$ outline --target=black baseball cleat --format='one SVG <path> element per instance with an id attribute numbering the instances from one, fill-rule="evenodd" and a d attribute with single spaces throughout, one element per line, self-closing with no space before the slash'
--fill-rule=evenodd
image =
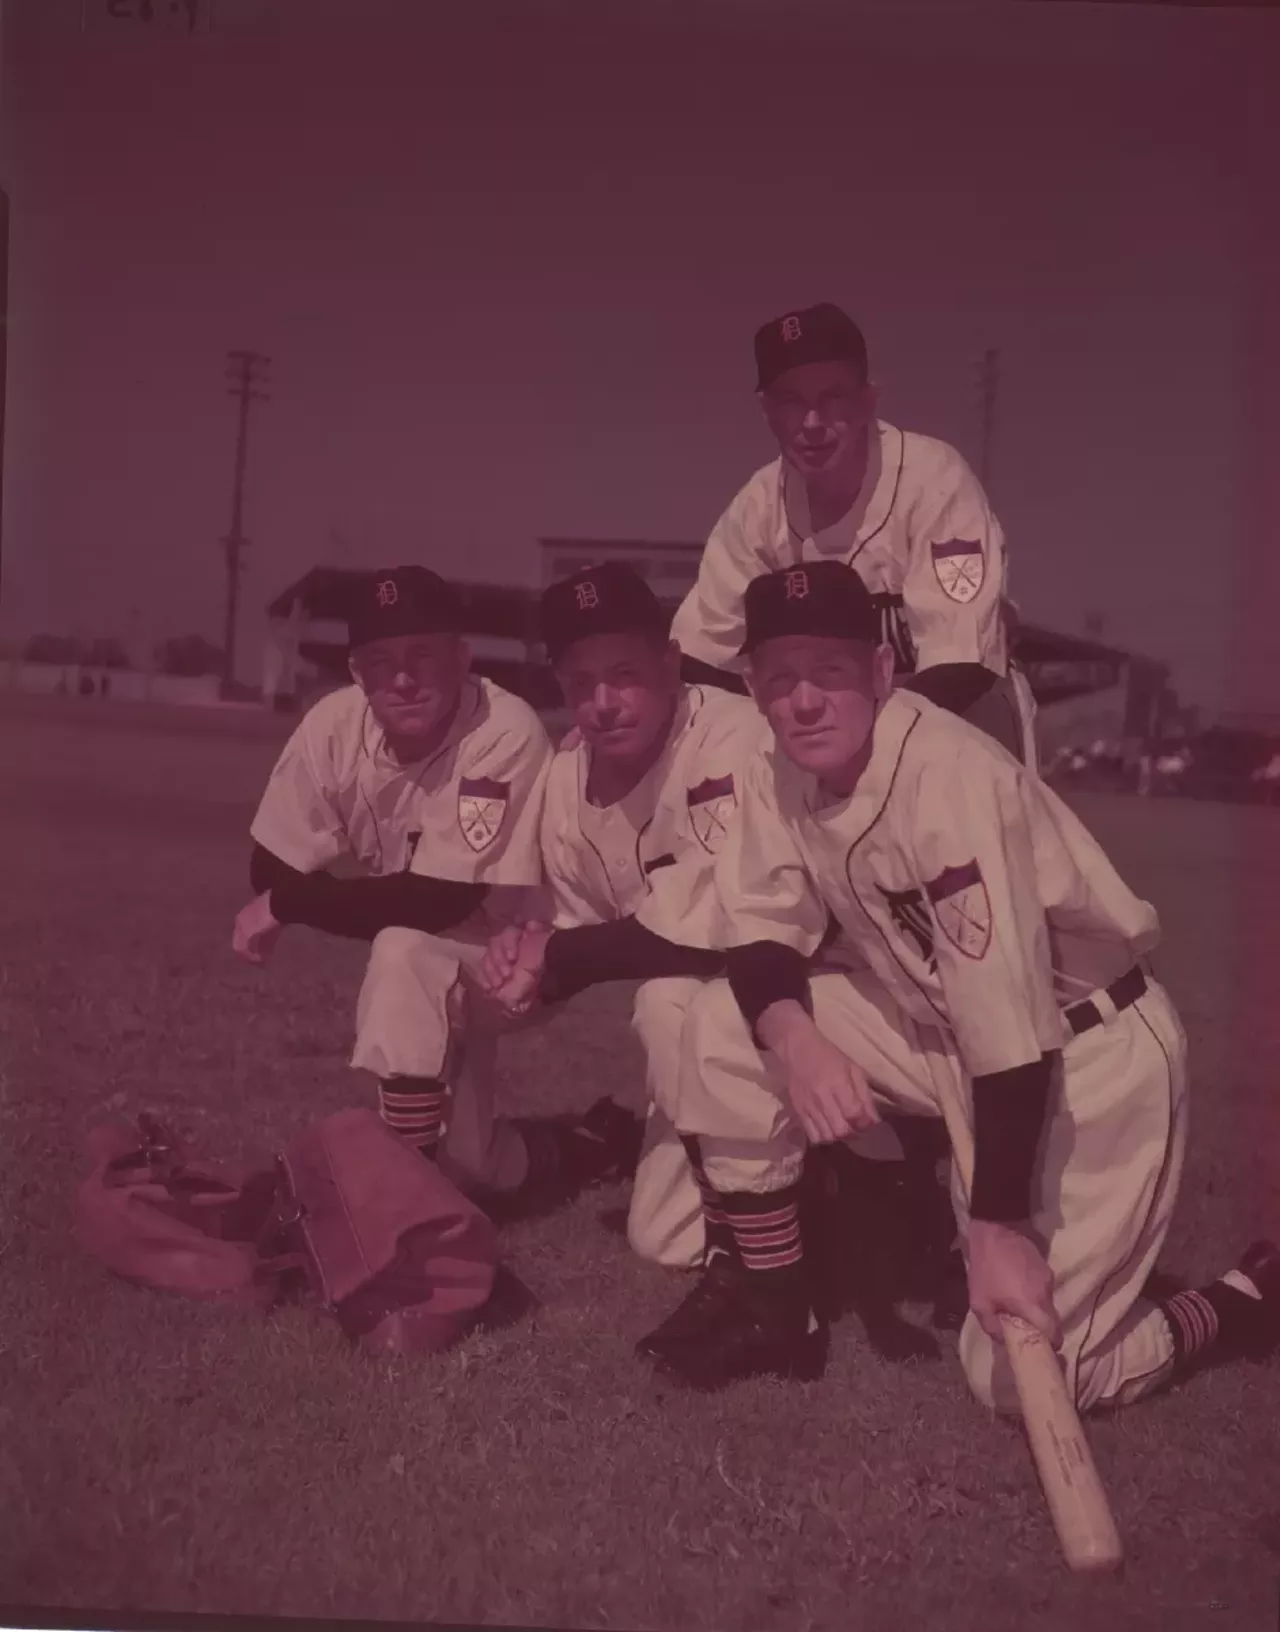
<path id="1" fill-rule="evenodd" d="M 670 1315 L 634 1346 L 637 1354 L 652 1361 L 661 1360 L 669 1350 L 678 1348 L 685 1342 L 716 1326 L 727 1314 L 737 1297 L 738 1279 L 743 1272 L 738 1260 L 727 1252 L 715 1252 L 701 1272 L 695 1286 Z"/>
<path id="2" fill-rule="evenodd" d="M 1270 1240 L 1261 1240 L 1252 1244 L 1242 1256 L 1236 1268 L 1257 1290 L 1261 1297 L 1256 1301 L 1256 1317 L 1249 1320 L 1247 1326 L 1242 1323 L 1240 1346 L 1243 1357 L 1258 1360 L 1269 1358 L 1280 1345 L 1280 1246 Z M 1255 1310 L 1249 1309 L 1249 1315 L 1254 1316 Z"/>
<path id="3" fill-rule="evenodd" d="M 801 1224 L 806 1259 L 813 1278 L 818 1315 L 830 1323 L 850 1313 L 861 1323 L 868 1346 L 885 1360 L 896 1363 L 939 1359 L 941 1353 L 936 1338 L 901 1315 L 897 1304 L 912 1292 L 913 1219 L 906 1210 L 910 1192 L 901 1175 L 906 1163 L 868 1160 L 841 1145 L 809 1147 L 802 1183 Z M 936 1291 L 937 1267 L 928 1276 L 929 1295 Z"/>
<path id="4" fill-rule="evenodd" d="M 504 1224 L 542 1216 L 589 1190 L 634 1176 L 643 1140 L 643 1124 L 637 1116 L 604 1097 L 582 1115 L 567 1114 L 512 1119 L 524 1141 L 528 1162 L 527 1176 L 515 1191 L 502 1193 L 487 1191 L 476 1198 L 496 1223 Z"/>
<path id="5" fill-rule="evenodd" d="M 593 1188 L 603 1184 L 628 1181 L 635 1177 L 644 1137 L 644 1120 L 607 1097 L 602 1097 L 575 1123 L 570 1124 L 570 1134 L 574 1147 L 572 1163 L 581 1188 Z"/>
<path id="6" fill-rule="evenodd" d="M 828 1347 L 828 1328 L 815 1312 L 808 1295 L 797 1296 L 792 1285 L 780 1291 L 757 1283 L 772 1272 L 748 1271 L 726 1257 L 715 1259 L 678 1313 L 682 1318 L 675 1337 L 667 1326 L 666 1339 L 656 1346 L 657 1332 L 639 1346 L 662 1379 L 692 1390 L 711 1392 L 749 1378 L 767 1376 L 796 1381 L 816 1381 L 824 1374 Z"/>

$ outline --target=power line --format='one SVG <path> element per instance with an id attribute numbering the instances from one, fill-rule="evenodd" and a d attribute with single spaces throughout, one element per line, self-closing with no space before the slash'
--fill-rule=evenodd
<path id="1" fill-rule="evenodd" d="M 229 394 L 239 400 L 238 426 L 235 459 L 230 532 L 223 538 L 226 572 L 226 596 L 224 625 L 222 695 L 227 700 L 234 694 L 237 624 L 242 553 L 249 543 L 243 534 L 243 505 L 249 407 L 251 402 L 270 400 L 260 388 L 269 357 L 252 351 L 232 350 L 227 352 L 227 378 L 232 382 Z"/>

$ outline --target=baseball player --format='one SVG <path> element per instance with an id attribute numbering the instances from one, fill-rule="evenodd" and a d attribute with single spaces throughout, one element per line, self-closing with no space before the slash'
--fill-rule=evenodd
<path id="1" fill-rule="evenodd" d="M 716 523 L 702 555 L 698 579 L 675 618 L 672 633 L 688 659 L 722 674 L 740 668 L 743 593 L 759 572 L 829 557 L 853 564 L 872 593 L 899 682 L 988 730 L 1029 764 L 1034 764 L 1033 699 L 1023 677 L 1010 671 L 1005 608 L 1005 539 L 982 488 L 959 453 L 946 443 L 878 421 L 864 337 L 850 316 L 826 302 L 776 319 L 761 327 L 754 338 L 758 396 L 780 456 L 751 477 Z"/>
<path id="2" fill-rule="evenodd" d="M 715 932 L 719 922 L 713 862 L 735 818 L 743 768 L 769 734 L 751 700 L 680 681 L 680 651 L 669 641 L 669 618 L 646 582 L 630 567 L 611 562 L 549 587 L 540 606 L 543 639 L 576 728 L 552 761 L 543 816 L 542 849 L 553 902 L 547 922 L 508 927 L 495 938 L 481 971 L 482 985 L 516 1013 L 528 1012 L 534 998 L 555 1004 L 600 981 L 640 980 L 632 1021 L 644 1048 L 650 1110 L 628 1218 L 628 1238 L 639 1256 L 672 1268 L 701 1266 L 707 1246 L 699 1182 L 670 1117 L 678 1081 L 683 1014 L 704 981 L 725 971 Z M 876 1129 L 842 1152 L 847 1191 L 832 1202 L 829 1171 L 814 1169 L 806 1178 L 806 1226 L 816 1252 L 847 1230 L 842 1206 L 853 1191 L 866 1211 L 908 1213 L 916 1198 L 903 1185 L 896 1141 L 887 1127 Z M 930 1338 L 899 1318 L 887 1264 L 852 1278 L 834 1252 L 821 1277 L 825 1306 L 856 1309 L 874 1349 L 896 1359 L 937 1352 Z M 945 1237 L 917 1239 L 914 1258 L 934 1272 Z"/>
<path id="3" fill-rule="evenodd" d="M 686 1268 L 701 1264 L 704 1245 L 699 1187 L 671 1122 L 684 1011 L 705 979 L 724 970 L 710 935 L 719 918 L 712 874 L 715 856 L 735 816 L 742 770 L 768 732 L 750 699 L 680 681 L 680 651 L 670 642 L 670 617 L 643 578 L 630 566 L 612 561 L 550 586 L 541 602 L 541 635 L 576 730 L 551 763 L 542 818 L 542 854 L 551 897 L 550 921 L 501 931 L 481 972 L 488 989 L 518 1011 L 536 995 L 542 1003 L 559 1003 L 590 985 L 613 979 L 641 979 L 632 1021 L 645 1051 L 649 1112 L 628 1220 L 628 1238 L 638 1255 L 665 1265 Z"/>
<path id="4" fill-rule="evenodd" d="M 1059 1346 L 1078 1409 L 1132 1402 L 1206 1358 L 1265 1352 L 1280 1336 L 1280 1250 L 1258 1242 L 1223 1279 L 1154 1304 L 1143 1297 L 1168 1227 L 1182 1169 L 1186 1122 L 1186 1041 L 1174 1007 L 1144 959 L 1159 937 L 1155 911 L 1131 893 L 1073 812 L 986 735 L 911 692 L 893 691 L 893 659 L 874 601 L 854 569 L 824 561 L 758 576 L 746 593 L 744 646 L 753 691 L 777 738 L 747 769 L 740 815 L 717 860 L 717 884 L 724 906 L 729 979 L 707 984 L 689 1007 L 676 1126 L 697 1143 L 713 1204 L 729 1224 L 738 1253 L 716 1255 L 689 1301 L 641 1347 L 678 1381 L 707 1387 L 759 1371 L 814 1377 L 822 1370 L 826 1337 L 814 1312 L 797 1218 L 797 1181 L 806 1143 L 830 1141 L 875 1122 L 884 1106 L 961 1125 L 972 1134 L 973 1172 L 953 1171 L 953 1201 L 961 1223 L 971 1304 L 958 1349 L 971 1389 L 995 1409 L 1016 1412 L 1017 1398 L 1000 1333 L 1003 1314 L 1029 1321 Z M 831 914 L 867 964 L 843 973 L 807 972 Z"/>
<path id="5" fill-rule="evenodd" d="M 401 566 L 362 577 L 348 612 L 352 685 L 324 697 L 304 717 L 279 758 L 252 824 L 251 901 L 236 919 L 233 948 L 251 962 L 263 962 L 283 925 L 298 924 L 372 942 L 357 1006 L 354 1065 L 377 1078 L 381 1116 L 390 1127 L 483 1198 L 542 1198 L 610 1176 L 640 1141 L 637 1119 L 605 1100 L 580 1119 L 504 1120 L 494 1114 L 495 1015 L 461 976 L 479 964 L 494 929 L 516 915 L 542 875 L 538 833 L 551 745 L 535 713 L 524 702 L 471 672 L 458 597 L 444 579 L 420 566 Z M 336 877 L 330 868 L 343 861 L 357 864 L 364 877 Z"/>

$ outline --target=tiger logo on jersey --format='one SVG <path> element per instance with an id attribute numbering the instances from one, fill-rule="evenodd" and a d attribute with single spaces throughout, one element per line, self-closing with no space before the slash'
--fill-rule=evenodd
<path id="1" fill-rule="evenodd" d="M 737 807 L 736 790 L 733 775 L 717 778 L 709 778 L 686 791 L 691 824 L 696 837 L 705 850 L 712 854 L 717 852 Z"/>
<path id="2" fill-rule="evenodd" d="M 509 806 L 510 784 L 487 778 L 461 778 L 458 788 L 458 816 L 459 826 L 468 847 L 480 854 L 497 839 Z"/>
<path id="3" fill-rule="evenodd" d="M 931 544 L 931 555 L 935 574 L 944 593 L 952 600 L 960 604 L 967 604 L 979 595 L 985 580 L 985 558 L 980 541 L 954 539 Z"/>
<path id="4" fill-rule="evenodd" d="M 932 972 L 937 968 L 932 924 L 922 890 L 891 891 L 881 888 L 881 893 L 895 927 L 914 947 L 922 960 Z"/>
<path id="5" fill-rule="evenodd" d="M 993 926 L 990 897 L 976 859 L 964 865 L 945 869 L 925 886 L 938 927 L 957 950 L 975 961 L 984 958 L 990 946 Z"/>

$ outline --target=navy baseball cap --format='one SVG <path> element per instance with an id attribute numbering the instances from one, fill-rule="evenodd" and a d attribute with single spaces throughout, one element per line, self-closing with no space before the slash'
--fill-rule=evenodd
<path id="1" fill-rule="evenodd" d="M 354 648 L 388 637 L 462 632 L 461 600 L 454 588 L 432 570 L 416 565 L 380 569 L 361 576 L 350 593 L 346 616 L 350 645 Z"/>
<path id="2" fill-rule="evenodd" d="M 854 365 L 865 380 L 868 372 L 868 358 L 865 340 L 857 324 L 841 308 L 829 303 L 822 303 L 777 318 L 763 325 L 756 333 L 754 344 L 757 373 L 757 390 L 765 391 L 787 370 L 809 362 L 845 361 Z"/>
<path id="3" fill-rule="evenodd" d="M 853 640 L 878 645 L 883 638 L 881 619 L 873 599 L 855 568 L 839 560 L 822 560 L 781 569 L 753 578 L 745 593 L 745 639 L 739 653 L 747 656 L 766 640 L 789 635 L 812 635 Z"/>
<path id="4" fill-rule="evenodd" d="M 550 662 L 554 667 L 574 642 L 593 635 L 632 632 L 648 634 L 664 641 L 669 636 L 671 617 L 643 577 L 630 565 L 615 560 L 581 571 L 546 588 L 540 600 L 540 634 Z"/>

